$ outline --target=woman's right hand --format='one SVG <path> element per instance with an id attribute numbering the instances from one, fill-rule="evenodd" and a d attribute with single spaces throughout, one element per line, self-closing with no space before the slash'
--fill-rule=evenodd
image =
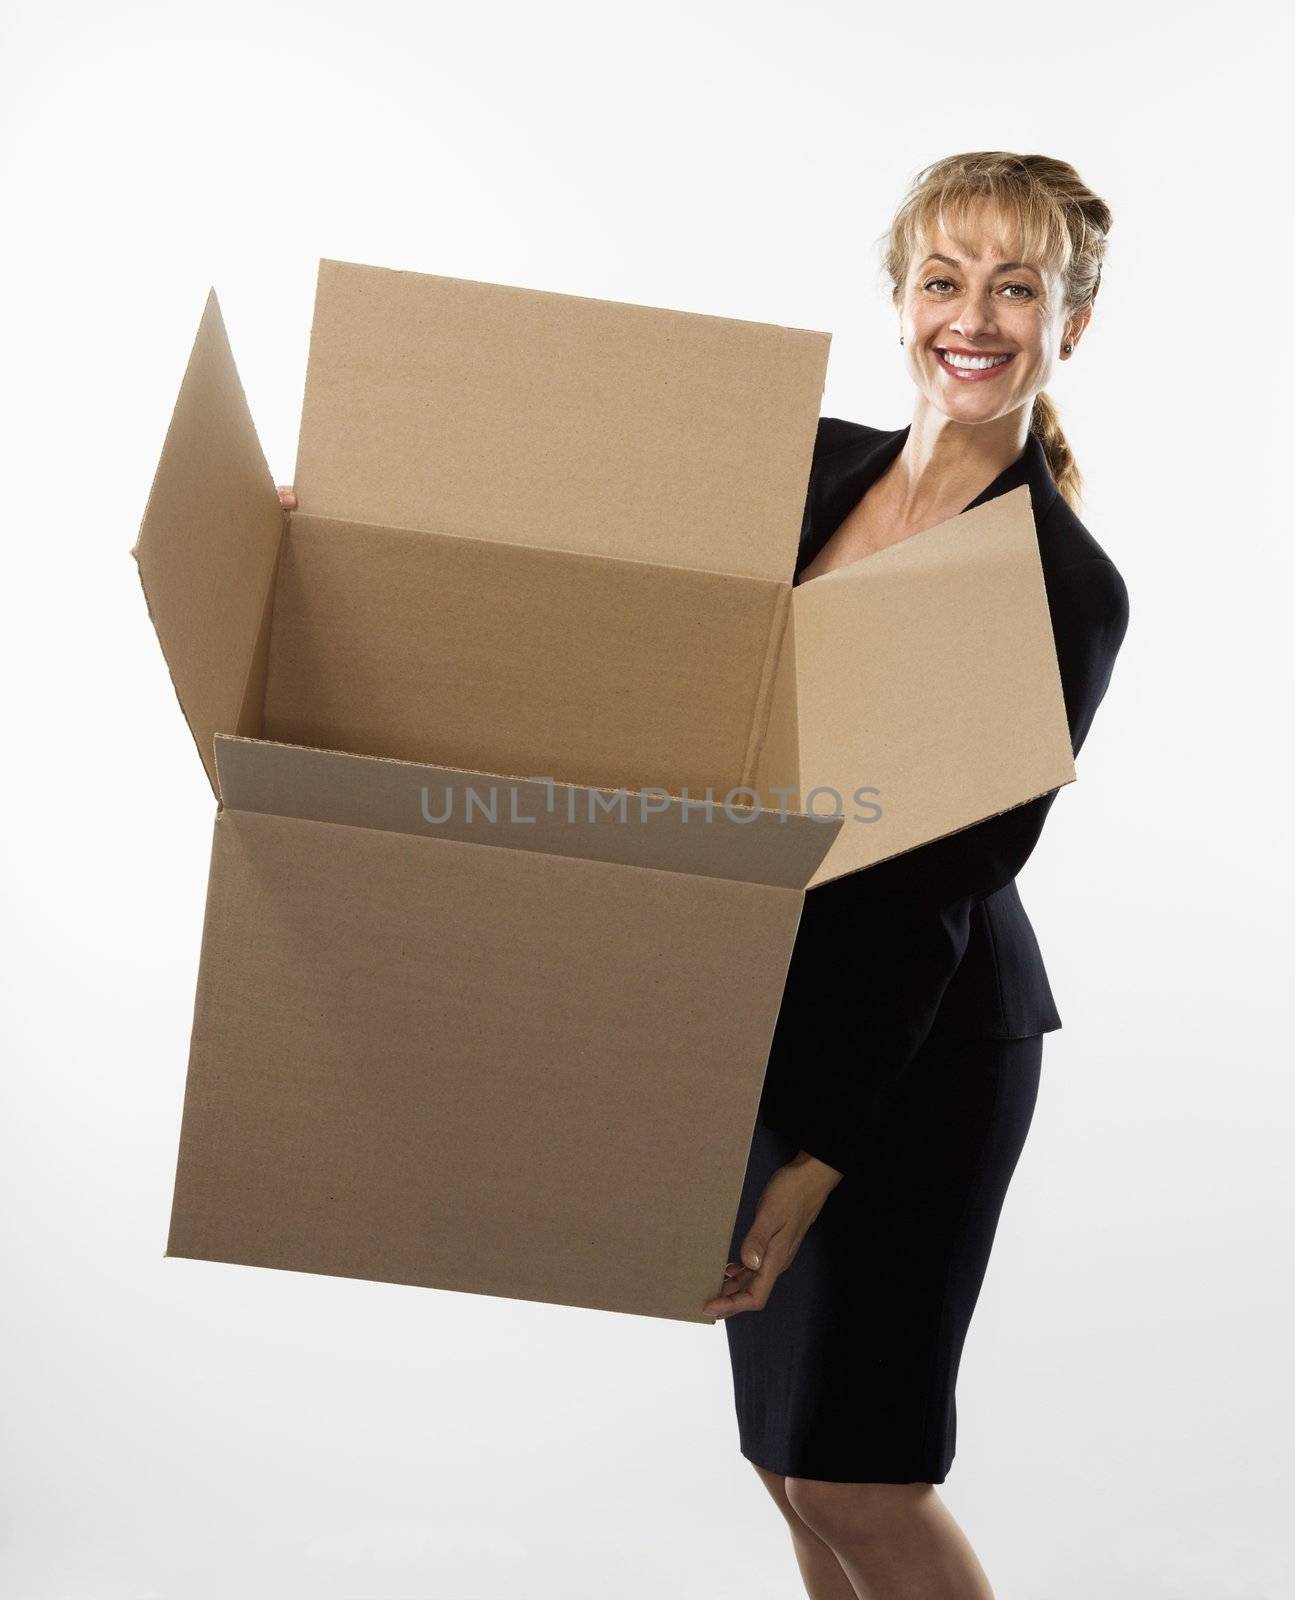
<path id="1" fill-rule="evenodd" d="M 289 511 L 297 509 L 297 499 L 294 489 L 290 486 L 277 486 L 280 501 L 284 509 Z"/>

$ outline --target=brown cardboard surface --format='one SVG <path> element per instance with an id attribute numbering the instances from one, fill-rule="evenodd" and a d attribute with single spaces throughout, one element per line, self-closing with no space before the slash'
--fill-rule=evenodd
<path id="1" fill-rule="evenodd" d="M 794 561 L 830 341 L 827 333 L 324 259 L 319 270 L 295 479 L 300 512 L 362 523 L 453 532 L 463 536 L 778 580 L 786 578 Z"/>
<path id="2" fill-rule="evenodd" d="M 293 514 L 278 577 L 263 732 L 274 740 L 498 772 L 551 772 L 571 782 L 724 791 L 751 778 L 746 771 L 783 586 L 770 581 L 439 534 L 368 526 Z"/>
<path id="3" fill-rule="evenodd" d="M 226 809 L 217 818 L 168 1254 L 707 1322 L 699 1308 L 719 1287 L 767 1053 L 803 895 L 797 890 Z"/>
<path id="4" fill-rule="evenodd" d="M 959 829 L 1075 780 L 1075 771 L 1028 488 L 1022 487 L 793 590 L 799 776 L 805 792 L 822 785 L 842 797 L 847 815 L 874 816 L 873 803 L 883 808 L 879 821 L 846 821 L 810 884 L 824 882 Z M 852 797 L 861 785 L 878 789 L 857 806 Z"/>
<path id="5" fill-rule="evenodd" d="M 388 759 L 218 735 L 215 742 L 222 800 L 228 808 L 455 841 L 801 889 L 843 825 L 840 818 L 819 819 L 754 807 L 754 796 L 707 808 L 678 797 L 566 785 L 514 775 L 447 769 Z"/>
<path id="6" fill-rule="evenodd" d="M 269 631 L 269 602 L 284 513 L 255 431 L 214 290 L 208 296 L 132 554 L 136 560 L 146 600 L 180 702 L 213 788 L 217 786 L 212 740 L 214 732 L 260 732 Z"/>
<path id="7" fill-rule="evenodd" d="M 296 484 L 301 509 L 285 519 L 254 434 L 213 294 L 207 304 L 134 554 L 177 690 L 219 798 L 169 1253 L 700 1320 L 696 1308 L 717 1290 L 804 889 L 1071 782 L 1074 768 L 1028 500 L 1018 491 L 834 574 L 791 585 L 827 350 L 826 334 L 325 261 L 319 279 Z M 426 824 L 415 789 L 460 798 L 498 779 L 533 821 Z M 860 783 L 881 788 L 882 824 L 820 819 L 808 791 L 829 785 L 848 801 Z M 565 801 L 611 810 L 548 812 L 549 776 Z M 669 790 L 646 814 L 632 805 L 642 788 Z M 742 812 L 757 786 L 773 811 Z"/>

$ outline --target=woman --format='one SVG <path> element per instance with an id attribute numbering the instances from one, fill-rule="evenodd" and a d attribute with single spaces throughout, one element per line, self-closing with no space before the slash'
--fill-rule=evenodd
<path id="1" fill-rule="evenodd" d="M 957 1369 L 1003 1201 L 1034 1111 L 1044 1034 L 1061 1027 L 1037 944 L 1014 884 L 1057 792 L 807 893 L 777 1026 L 722 1293 L 703 1308 L 726 1322 L 741 1446 L 788 1521 L 806 1589 L 817 1600 L 869 1597 L 980 1600 L 992 1591 L 970 1546 L 935 1491 L 954 1458 Z M 830 417 L 820 419 L 795 581 L 804 583 L 1019 486 L 1029 485 L 1073 748 L 1077 755 L 1105 692 L 1129 616 L 1122 576 L 1075 514 L 1080 478 L 1044 386 L 1078 348 L 1096 296 L 1111 213 L 1066 163 L 993 151 L 950 157 L 921 172 L 893 221 L 883 251 L 915 402 L 910 426 L 893 433 Z"/>

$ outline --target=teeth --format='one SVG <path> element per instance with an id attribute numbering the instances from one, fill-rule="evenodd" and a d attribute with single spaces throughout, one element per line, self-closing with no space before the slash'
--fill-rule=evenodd
<path id="1" fill-rule="evenodd" d="M 968 369 L 984 369 L 999 365 L 1011 358 L 1007 355 L 978 357 L 969 357 L 955 354 L 945 351 L 940 351 L 941 355 L 946 362 L 956 367 Z"/>

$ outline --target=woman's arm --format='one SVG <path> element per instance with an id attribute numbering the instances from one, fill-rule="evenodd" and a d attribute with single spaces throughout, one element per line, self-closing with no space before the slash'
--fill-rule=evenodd
<path id="1" fill-rule="evenodd" d="M 846 1175 L 861 1161 L 862 1136 L 878 1116 L 934 1022 L 942 998 L 967 948 L 974 903 L 1011 882 L 1029 858 L 1058 790 L 808 893 L 783 999 L 760 1110 L 764 1123 L 792 1138 L 800 1149 Z M 1073 749 L 1077 757 L 1108 684 L 1129 620 L 1125 581 L 1110 561 L 1090 557 L 1063 574 L 1062 594 L 1050 598 L 1057 654 Z"/>

